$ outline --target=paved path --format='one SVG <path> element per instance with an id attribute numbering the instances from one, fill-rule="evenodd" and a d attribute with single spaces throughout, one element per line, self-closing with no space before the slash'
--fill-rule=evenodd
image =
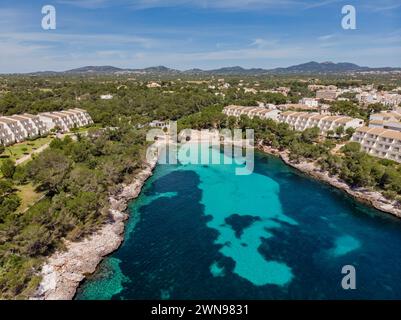
<path id="1" fill-rule="evenodd" d="M 24 156 L 16 161 L 16 165 L 19 165 L 31 159 L 32 157 L 32 155 L 37 154 L 42 152 L 49 147 L 49 146 L 51 142 L 49 142 L 35 150 L 29 154 Z M 77 139 L 75 135 L 75 133 L 67 133 L 56 137 L 59 137 L 57 138 L 64 139 L 65 136 L 72 136 L 72 139 L 76 140 Z M 81 132 L 80 134 L 86 136 L 87 134 L 86 130 L 85 132 Z"/>
<path id="2" fill-rule="evenodd" d="M 31 159 L 33 154 L 37 154 L 42 152 L 43 151 L 47 148 L 49 147 L 50 143 L 51 142 L 49 142 L 35 150 L 31 153 L 27 155 L 26 155 L 21 158 L 15 161 L 16 165 L 19 165 L 26 161 L 30 160 Z"/>

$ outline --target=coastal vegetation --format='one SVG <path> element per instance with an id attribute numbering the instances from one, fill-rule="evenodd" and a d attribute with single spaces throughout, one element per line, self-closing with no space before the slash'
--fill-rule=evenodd
<path id="1" fill-rule="evenodd" d="M 63 139 L 53 139 L 49 148 L 38 155 L 26 165 L 15 167 L 12 160 L 3 161 L 2 170 L 4 178 L 0 180 L 0 295 L 2 299 L 18 298 L 27 298 L 36 288 L 40 279 L 38 273 L 44 258 L 56 250 L 63 247 L 63 239 L 75 241 L 91 233 L 109 218 L 108 207 L 108 196 L 116 191 L 121 183 L 133 176 L 142 166 L 146 144 L 144 132 L 127 126 L 111 130 L 92 129 L 87 137 L 81 136 L 75 141 L 69 136 Z M 21 204 L 21 193 L 29 190 L 45 196 L 27 210 L 18 210 Z"/>
<path id="2" fill-rule="evenodd" d="M 358 105 L 357 101 L 338 101 L 330 102 L 330 106 L 329 111 L 333 114 L 346 115 L 354 118 L 358 118 L 368 120 L 371 113 L 377 113 L 383 111 L 389 110 L 391 108 L 388 106 L 386 106 L 380 103 L 371 104 L 367 107 L 363 108 Z"/>

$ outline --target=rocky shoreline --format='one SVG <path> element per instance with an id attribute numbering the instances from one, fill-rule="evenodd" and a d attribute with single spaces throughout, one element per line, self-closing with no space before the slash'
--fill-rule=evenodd
<path id="1" fill-rule="evenodd" d="M 287 151 L 282 151 L 266 146 L 259 146 L 259 149 L 264 152 L 269 154 L 278 156 L 288 165 L 311 177 L 344 191 L 355 199 L 365 204 L 367 204 L 375 208 L 380 211 L 391 214 L 401 219 L 401 206 L 396 203 L 396 201 L 392 201 L 384 197 L 380 192 L 371 190 L 364 188 L 352 188 L 338 177 L 329 175 L 329 173 L 320 169 L 314 162 L 303 162 L 297 163 L 293 162 L 289 159 L 289 155 Z"/>
<path id="2" fill-rule="evenodd" d="M 31 299 L 38 300 L 70 300 L 74 298 L 77 288 L 87 275 L 95 273 L 97 267 L 104 257 L 119 249 L 124 237 L 125 222 L 129 217 L 126 211 L 129 201 L 138 197 L 145 182 L 152 174 L 157 162 L 157 156 L 147 163 L 131 184 L 122 186 L 119 193 L 109 197 L 110 209 L 110 221 L 103 225 L 99 230 L 89 237 L 77 242 L 65 241 L 66 250 L 57 252 L 50 256 L 41 271 L 42 280 L 35 294 Z M 313 162 L 303 162 L 297 163 L 290 161 L 288 151 L 280 151 L 270 147 L 258 145 L 258 149 L 268 154 L 275 155 L 279 157 L 288 165 L 311 177 L 344 191 L 360 202 L 370 205 L 379 210 L 401 218 L 401 207 L 394 202 L 387 199 L 379 192 L 361 188 L 353 189 L 335 176 L 330 176 L 327 172 L 323 171 Z"/>
<path id="3" fill-rule="evenodd" d="M 41 273 L 42 279 L 35 294 L 31 299 L 36 300 L 70 300 L 74 298 L 77 288 L 87 275 L 93 274 L 103 258 L 118 249 L 123 241 L 124 237 L 125 222 L 129 217 L 126 212 L 127 206 L 129 201 L 138 197 L 146 180 L 153 174 L 153 170 L 157 162 L 156 155 L 152 160 L 145 164 L 144 167 L 131 184 L 122 186 L 119 193 L 109 197 L 110 211 L 110 220 L 97 231 L 89 237 L 77 242 L 65 242 L 66 250 L 57 252 L 50 256 L 43 267 Z"/>

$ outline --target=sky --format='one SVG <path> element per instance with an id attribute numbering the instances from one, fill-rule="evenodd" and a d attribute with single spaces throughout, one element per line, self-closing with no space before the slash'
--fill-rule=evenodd
<path id="1" fill-rule="evenodd" d="M 60 71 L 90 65 L 109 65 L 125 68 L 139 68 L 162 65 L 182 70 L 194 68 L 211 69 L 229 66 L 267 68 L 284 67 L 310 61 L 352 62 L 363 66 L 378 67 L 386 66 L 401 67 L 401 0 L 359 0 L 353 1 L 331 0 L 18 0 L 0 0 L 0 73 L 28 72 L 49 70 Z M 56 30 L 46 30 L 42 29 L 42 9 L 43 5 L 53 5 L 56 10 Z M 356 10 L 356 30 L 343 30 L 341 23 L 343 18 L 342 9 L 344 5 L 353 5 Z"/>

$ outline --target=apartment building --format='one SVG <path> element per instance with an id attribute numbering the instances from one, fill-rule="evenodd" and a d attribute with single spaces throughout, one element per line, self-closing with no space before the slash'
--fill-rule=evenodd
<path id="1" fill-rule="evenodd" d="M 25 113 L 25 114 L 20 115 L 19 117 L 26 119 L 29 119 L 30 123 L 31 123 L 32 127 L 36 127 L 38 136 L 39 135 L 43 135 L 49 132 L 50 131 L 43 122 L 42 120 L 41 122 L 39 115 L 33 115 Z"/>
<path id="2" fill-rule="evenodd" d="M 0 123 L 3 124 L 4 132 L 8 136 L 8 140 L 12 140 L 7 142 L 7 145 L 25 140 L 28 136 L 28 132 L 24 129 L 18 120 L 8 117 L 0 117 Z"/>
<path id="3" fill-rule="evenodd" d="M 310 107 L 315 107 L 316 109 L 319 105 L 319 103 L 318 99 L 312 98 L 302 98 L 299 102 L 299 104 L 304 105 L 306 105 Z"/>
<path id="4" fill-rule="evenodd" d="M 241 115 L 245 115 L 251 118 L 258 117 L 262 119 L 271 119 L 277 121 L 279 116 L 281 113 L 281 111 L 276 109 L 269 109 L 261 107 L 251 107 L 239 106 L 231 105 L 229 106 L 228 106 L 223 109 L 223 113 L 227 115 L 227 116 L 231 116 L 240 117 Z"/>
<path id="5" fill-rule="evenodd" d="M 60 113 L 67 116 L 72 124 L 73 127 L 79 127 L 84 126 L 81 120 L 82 119 L 78 117 L 76 113 L 72 112 L 69 110 L 65 111 L 61 111 L 58 113 Z"/>
<path id="6" fill-rule="evenodd" d="M 14 143 L 15 142 L 15 138 L 13 132 L 9 129 L 8 125 L 2 122 L 0 118 L 0 144 L 2 145 L 6 145 L 6 146 Z"/>
<path id="7" fill-rule="evenodd" d="M 74 123 L 74 121 L 69 114 L 67 114 L 62 111 L 58 111 L 56 112 L 52 112 L 53 115 L 57 116 L 65 123 L 69 130 L 75 127 L 78 127 L 77 123 Z"/>
<path id="8" fill-rule="evenodd" d="M 4 116 L 0 117 L 0 143 L 4 145 L 9 145 L 14 143 L 23 141 L 29 138 L 46 134 L 52 129 L 58 127 L 61 131 L 66 132 L 75 127 L 82 127 L 93 123 L 93 121 L 88 113 L 82 109 L 77 108 L 64 111 L 54 112 L 47 112 L 36 115 L 27 114 L 27 113 L 20 115 Z"/>
<path id="9" fill-rule="evenodd" d="M 3 117 L 8 119 L 17 121 L 20 127 L 22 127 L 22 132 L 23 130 L 27 138 L 29 138 L 34 137 L 39 135 L 39 130 L 33 122 L 31 122 L 29 118 L 22 117 L 18 115 L 15 115 L 11 116 Z"/>
<path id="10" fill-rule="evenodd" d="M 70 130 L 69 129 L 67 125 L 60 116 L 57 115 L 49 112 L 44 112 L 46 113 L 40 113 L 39 116 L 40 120 L 42 121 L 49 130 L 51 130 L 55 128 L 59 128 L 60 130 L 64 132 L 68 132 Z"/>
<path id="11" fill-rule="evenodd" d="M 395 107 L 400 105 L 401 103 L 401 96 L 400 94 L 392 93 L 385 92 L 380 95 L 380 102 L 385 105 Z"/>
<path id="12" fill-rule="evenodd" d="M 77 108 L 73 108 L 75 109 L 68 109 L 67 112 L 74 113 L 82 125 L 83 126 L 89 125 L 94 123 L 91 117 L 87 111 L 83 109 Z"/>
<path id="13" fill-rule="evenodd" d="M 379 101 L 377 97 L 376 93 L 365 92 L 361 92 L 361 93 L 356 95 L 356 98 L 360 104 L 364 104 L 368 105 L 369 104 L 378 103 Z"/>
<path id="14" fill-rule="evenodd" d="M 362 104 L 367 105 L 376 103 L 380 103 L 386 106 L 395 107 L 396 107 L 401 104 L 401 95 L 395 93 L 381 92 L 377 92 L 374 90 L 367 92 L 361 92 L 360 94 L 356 95 L 357 100 Z"/>
<path id="15" fill-rule="evenodd" d="M 250 107 L 239 106 L 233 105 L 229 105 L 224 108 L 222 112 L 228 116 L 233 116 L 238 117 L 242 114 L 245 114 L 246 110 L 250 108 Z"/>
<path id="16" fill-rule="evenodd" d="M 372 114 L 371 113 L 370 120 L 374 120 L 393 121 L 401 121 L 401 113 L 397 111 L 383 111 L 383 112 Z"/>
<path id="17" fill-rule="evenodd" d="M 288 103 L 290 104 L 282 104 L 277 106 L 277 108 L 283 111 L 293 110 L 294 111 L 316 111 L 320 108 L 317 106 L 313 106 L 305 104 L 297 103 L 299 104 L 294 103 L 296 104 Z"/>
<path id="18" fill-rule="evenodd" d="M 324 134 L 331 130 L 335 132 L 338 127 L 343 127 L 345 130 L 349 128 L 353 128 L 355 129 L 364 125 L 364 121 L 362 119 L 358 119 L 345 116 L 333 116 L 323 115 L 318 113 L 300 112 L 296 112 L 289 111 L 281 113 L 278 119 L 279 122 L 283 122 L 289 124 L 293 129 L 297 130 L 302 131 L 306 129 L 315 127 L 319 128 L 321 133 Z"/>
<path id="19" fill-rule="evenodd" d="M 401 113 L 400 113 L 396 111 L 388 111 L 386 112 L 382 112 L 370 115 L 369 127 L 374 128 L 380 128 L 399 131 L 401 132 Z"/>
<path id="20" fill-rule="evenodd" d="M 363 126 L 365 127 L 358 128 L 352 138 L 352 141 L 360 143 L 363 150 L 369 154 L 378 157 L 385 159 L 389 159 L 401 163 L 401 132 L 397 131 L 380 128 L 374 128 Z"/>
<path id="21" fill-rule="evenodd" d="M 339 93 L 335 90 L 318 90 L 316 93 L 316 99 L 333 100 L 334 100 L 337 98 L 338 94 Z"/>
<path id="22" fill-rule="evenodd" d="M 271 119 L 275 121 L 278 121 L 278 118 L 281 113 L 281 111 L 276 109 L 270 110 L 271 109 L 259 108 L 256 110 L 252 110 L 249 116 L 251 118 L 257 117 L 264 120 Z"/>
<path id="23" fill-rule="evenodd" d="M 61 131 L 68 132 L 72 128 L 85 126 L 93 123 L 92 119 L 86 110 L 77 108 L 73 109 L 69 109 L 64 111 L 42 113 L 38 115 L 41 121 L 44 123 L 48 130 L 50 130 L 56 127 L 60 128 Z"/>
<path id="24" fill-rule="evenodd" d="M 223 108 L 223 113 L 229 116 L 241 117 L 241 115 L 245 115 L 251 118 L 258 117 L 262 119 L 270 119 L 288 124 L 295 130 L 303 131 L 308 128 L 318 127 L 322 134 L 326 133 L 331 130 L 335 132 L 338 127 L 343 127 L 344 129 L 353 128 L 355 129 L 364 125 L 364 121 L 362 119 L 358 119 L 345 116 L 330 116 L 321 114 L 314 112 L 306 112 L 286 111 L 282 112 L 279 110 L 273 110 L 257 107 L 248 107 L 231 105 Z"/>
<path id="25" fill-rule="evenodd" d="M 49 131 L 45 124 L 41 121 L 39 116 L 36 116 L 28 114 L 18 115 L 6 116 L 0 117 L 0 142 L 4 145 L 8 145 L 26 140 L 26 139 L 36 137 L 45 134 Z"/>

